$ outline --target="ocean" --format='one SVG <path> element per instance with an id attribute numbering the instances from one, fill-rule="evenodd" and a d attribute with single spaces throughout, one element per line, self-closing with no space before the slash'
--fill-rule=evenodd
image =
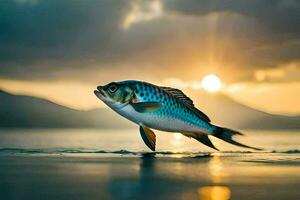
<path id="1" fill-rule="evenodd" d="M 241 131 L 246 135 L 237 137 L 236 140 L 251 146 L 263 148 L 263 151 L 255 151 L 230 145 L 218 139 L 212 138 L 213 143 L 222 151 L 215 151 L 194 140 L 175 133 L 157 132 L 157 152 L 152 152 L 144 145 L 137 128 L 125 130 L 95 129 L 4 129 L 0 130 L 0 199 L 200 199 L 204 200 L 213 199 L 300 199 L 300 131 L 275 131 L 247 130 Z"/>

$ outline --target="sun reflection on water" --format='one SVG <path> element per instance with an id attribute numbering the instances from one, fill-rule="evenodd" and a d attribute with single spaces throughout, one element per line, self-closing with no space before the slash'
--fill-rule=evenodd
<path id="1" fill-rule="evenodd" d="M 210 160 L 208 164 L 208 171 L 210 176 L 213 183 L 218 183 L 222 182 L 227 175 L 223 167 L 223 162 L 222 164 L 221 157 L 219 156 L 213 156 Z"/>
<path id="2" fill-rule="evenodd" d="M 199 198 L 201 200 L 229 200 L 231 195 L 231 192 L 229 188 L 225 186 L 208 186 L 204 187 L 200 187 L 198 190 Z"/>

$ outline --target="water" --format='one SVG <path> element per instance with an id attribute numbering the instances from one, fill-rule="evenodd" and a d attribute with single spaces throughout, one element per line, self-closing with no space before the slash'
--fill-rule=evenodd
<path id="1" fill-rule="evenodd" d="M 137 129 L 121 130 L 82 129 L 2 129 L 0 132 L 0 152 L 13 152 L 18 153 L 18 151 L 25 153 L 35 152 L 54 153 L 90 153 L 113 152 L 122 152 L 140 153 L 150 151 L 144 144 Z M 299 153 L 300 145 L 300 132 L 294 131 L 261 131 L 249 130 L 244 132 L 245 136 L 236 137 L 237 140 L 250 145 L 264 149 L 260 153 L 284 153 L 288 154 L 295 153 Z M 192 139 L 185 137 L 180 134 L 168 133 L 156 131 L 157 137 L 157 151 L 163 153 L 182 153 L 213 152 L 217 152 Z M 212 142 L 224 153 L 255 152 L 251 150 L 234 146 L 215 138 L 211 137 Z"/>
<path id="2" fill-rule="evenodd" d="M 261 151 L 254 151 L 233 146 L 217 139 L 212 138 L 213 142 L 222 151 L 218 152 L 204 146 L 196 141 L 177 134 L 157 132 L 157 152 L 153 153 L 144 145 L 137 128 L 128 130 L 71 129 L 13 129 L 0 131 L 0 199 L 112 199 L 199 199 L 204 200 L 219 199 L 252 199 L 300 199 L 300 132 L 294 131 L 263 131 L 245 130 L 246 137 L 236 137 L 240 142 L 257 147 L 265 148 Z"/>

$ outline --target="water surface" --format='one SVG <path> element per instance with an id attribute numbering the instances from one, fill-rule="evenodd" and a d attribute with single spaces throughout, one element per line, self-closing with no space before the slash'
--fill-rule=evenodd
<path id="1" fill-rule="evenodd" d="M 60 129 L 39 129 L 31 130 L 15 129 L 15 130 L 0 130 L 0 199 L 200 199 L 204 200 L 217 199 L 299 199 L 300 195 L 300 133 L 293 131 L 244 131 L 247 136 L 239 137 L 239 141 L 255 146 L 264 148 L 264 151 L 254 151 L 235 147 L 217 139 L 213 141 L 222 152 L 214 151 L 191 139 L 176 134 L 157 132 L 157 152 L 153 153 L 148 150 L 141 139 L 137 129 L 131 130 Z"/>

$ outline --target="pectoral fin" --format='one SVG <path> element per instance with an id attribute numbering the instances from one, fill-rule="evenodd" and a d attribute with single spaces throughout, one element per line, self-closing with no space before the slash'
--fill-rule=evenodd
<path id="1" fill-rule="evenodd" d="M 216 150 L 218 150 L 212 143 L 210 139 L 209 139 L 207 134 L 201 133 L 181 133 L 184 135 L 188 137 L 191 137 L 195 139 L 203 144 L 212 148 Z"/>
<path id="2" fill-rule="evenodd" d="M 157 102 L 140 102 L 138 103 L 133 103 L 131 104 L 134 109 L 138 112 L 142 113 L 145 112 L 149 112 L 157 110 L 161 108 L 162 104 L 163 103 Z"/>
<path id="3" fill-rule="evenodd" d="M 143 140 L 146 145 L 153 151 L 155 151 L 156 140 L 156 136 L 154 132 L 150 129 L 144 126 L 140 126 L 140 133 Z"/>

